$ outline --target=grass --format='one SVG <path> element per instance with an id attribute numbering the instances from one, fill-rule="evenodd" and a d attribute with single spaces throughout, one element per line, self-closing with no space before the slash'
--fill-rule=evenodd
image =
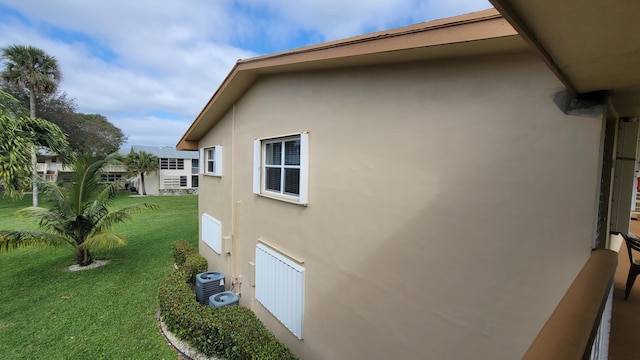
<path id="1" fill-rule="evenodd" d="M 176 355 L 168 346 L 158 329 L 154 314 L 158 306 L 157 294 L 160 280 L 172 271 L 171 244 L 178 240 L 188 240 L 197 248 L 198 227 L 197 208 L 197 196 L 178 196 L 134 198 L 121 194 L 113 206 L 114 210 L 127 204 L 143 201 L 157 203 L 162 209 L 134 215 L 132 220 L 114 228 L 113 232 L 126 234 L 128 246 L 94 254 L 94 258 L 110 260 L 107 265 L 90 270 L 70 272 L 65 269 L 74 262 L 72 252 L 65 248 L 24 248 L 0 255 L 0 355 L 1 359 L 176 359 Z M 0 200 L 0 230 L 16 230 L 35 228 L 31 222 L 14 216 L 15 211 L 30 205 L 32 199 L 29 195 L 14 203 L 4 199 Z"/>

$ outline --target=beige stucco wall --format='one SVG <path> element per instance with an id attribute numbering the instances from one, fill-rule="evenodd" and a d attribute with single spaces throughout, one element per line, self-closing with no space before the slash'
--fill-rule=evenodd
<path id="1" fill-rule="evenodd" d="M 202 140 L 200 146 L 223 145 L 224 175 L 220 178 L 201 176 L 199 209 L 222 221 L 223 235 L 235 234 L 233 255 L 217 255 L 201 242 L 200 249 L 212 268 L 224 271 L 227 276 L 242 275 L 241 304 L 252 307 L 272 330 L 303 359 L 520 359 L 590 254 L 598 172 L 601 119 L 566 116 L 553 105 L 552 96 L 562 86 L 534 54 L 515 54 L 499 56 L 327 72 L 290 74 L 261 78 Z M 259 237 L 305 259 L 304 341 L 297 340 L 253 299 L 252 276 L 255 246 Z M 310 132 L 309 205 L 304 207 L 252 194 L 252 139 L 301 132 Z"/>

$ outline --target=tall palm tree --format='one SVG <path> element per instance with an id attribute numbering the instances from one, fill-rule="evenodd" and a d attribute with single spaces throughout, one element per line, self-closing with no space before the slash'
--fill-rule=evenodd
<path id="1" fill-rule="evenodd" d="M 37 94 L 50 94 L 56 91 L 61 78 L 61 73 L 58 66 L 57 60 L 40 49 L 32 46 L 18 45 L 10 45 L 0 49 L 2 57 L 4 61 L 4 70 L 0 73 L 0 77 L 5 82 L 11 85 L 27 91 L 30 98 L 30 118 L 36 119 L 36 98 Z M 34 177 L 37 176 L 36 163 L 37 163 L 36 152 L 36 148 L 32 147 L 31 154 Z M 35 208 L 38 204 L 38 189 L 34 180 L 33 187 L 33 205 Z"/>
<path id="2" fill-rule="evenodd" d="M 141 180 L 141 186 L 142 194 L 146 196 L 145 182 L 143 174 L 158 170 L 159 166 L 159 158 L 147 152 L 143 151 L 136 152 L 132 150 L 132 152 L 127 156 L 126 161 L 127 167 L 130 172 L 140 176 Z"/>
<path id="3" fill-rule="evenodd" d="M 0 231 L 0 251 L 8 251 L 23 246 L 39 245 L 68 246 L 74 254 L 75 260 L 81 267 L 93 263 L 91 252 L 125 245 L 126 241 L 123 236 L 108 232 L 113 225 L 130 219 L 131 215 L 146 209 L 157 209 L 159 205 L 146 203 L 136 203 L 114 211 L 109 208 L 117 193 L 119 182 L 106 184 L 102 183 L 103 167 L 119 163 L 118 158 L 115 154 L 94 162 L 82 157 L 75 162 L 72 183 L 69 187 L 64 187 L 52 182 L 44 182 L 40 184 L 54 204 L 49 208 L 31 207 L 18 211 L 21 215 L 35 219 L 42 231 Z"/>

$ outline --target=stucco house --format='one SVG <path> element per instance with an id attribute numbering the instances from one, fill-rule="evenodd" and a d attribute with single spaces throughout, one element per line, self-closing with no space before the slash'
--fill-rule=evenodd
<path id="1" fill-rule="evenodd" d="M 208 259 L 210 268 L 225 273 L 227 287 L 240 295 L 240 304 L 254 310 L 270 329 L 303 359 L 496 359 L 539 358 L 534 354 L 570 358 L 553 340 L 578 351 L 606 357 L 606 313 L 616 255 L 609 249 L 609 230 L 628 231 L 637 148 L 639 108 L 633 94 L 605 82 L 581 82 L 582 69 L 571 72 L 546 46 L 554 42 L 553 36 L 537 36 L 537 29 L 547 34 L 544 6 L 580 24 L 565 7 L 553 8 L 555 2 L 494 1 L 504 15 L 493 9 L 239 61 L 178 143 L 177 149 L 200 151 L 203 165 L 199 180 L 200 252 Z M 580 318 L 579 325 L 554 325 L 558 310 L 561 320 Z M 593 335 L 600 325 L 602 335 L 594 342 Z M 568 300 L 575 311 L 561 310 Z M 638 5 L 627 0 L 626 5 L 638 11 Z M 537 18 L 527 22 L 526 14 L 535 14 Z M 640 85 L 637 74 L 628 78 Z"/>
<path id="2" fill-rule="evenodd" d="M 62 162 L 60 156 L 45 149 L 40 149 L 37 155 L 37 159 L 36 168 L 38 176 L 44 180 L 49 181 L 58 181 L 64 183 L 71 182 L 72 177 L 73 167 Z M 123 163 L 122 165 L 109 165 L 105 167 L 103 177 L 103 182 L 115 182 L 128 177 L 128 172 L 126 167 Z"/>
<path id="3" fill-rule="evenodd" d="M 157 157 L 159 161 L 158 170 L 149 173 L 145 173 L 145 186 L 146 194 L 150 195 L 182 193 L 197 193 L 199 182 L 198 176 L 199 172 L 199 153 L 196 151 L 181 151 L 169 146 L 152 146 L 134 145 L 128 150 L 123 151 L 123 155 L 127 155 L 131 152 L 139 152 L 144 151 Z M 134 176 L 129 183 L 141 194 L 142 192 L 140 176 Z"/>

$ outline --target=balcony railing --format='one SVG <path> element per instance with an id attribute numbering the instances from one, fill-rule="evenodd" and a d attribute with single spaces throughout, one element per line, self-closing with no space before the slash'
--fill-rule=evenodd
<path id="1" fill-rule="evenodd" d="M 618 260 L 618 252 L 603 249 L 594 251 L 530 347 L 522 359 L 529 360 L 547 360 L 590 359 L 594 340 L 602 317 L 603 311 L 608 300 L 612 286 Z"/>
<path id="2" fill-rule="evenodd" d="M 126 165 L 108 165 L 103 168 L 103 172 L 110 173 L 126 173 L 127 169 Z M 58 164 L 57 168 L 59 172 L 72 172 L 73 170 L 73 166 L 69 165 Z M 45 165 L 47 164 L 42 164 Z"/>

